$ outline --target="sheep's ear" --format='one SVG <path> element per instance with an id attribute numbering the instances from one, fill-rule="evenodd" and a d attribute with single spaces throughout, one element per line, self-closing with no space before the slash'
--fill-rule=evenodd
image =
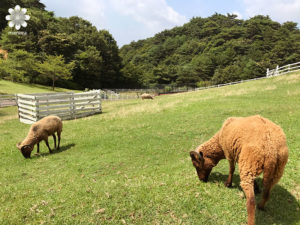
<path id="1" fill-rule="evenodd" d="M 20 148 L 20 146 L 21 142 L 20 142 L 15 145 L 17 146 L 15 147 Z"/>
<path id="2" fill-rule="evenodd" d="M 201 157 L 199 153 L 195 151 L 191 151 L 190 154 L 191 159 L 196 161 L 200 161 L 201 159 L 200 160 Z"/>
<path id="3" fill-rule="evenodd" d="M 201 151 L 200 150 L 199 155 L 200 157 L 198 158 L 203 159 L 203 152 Z"/>

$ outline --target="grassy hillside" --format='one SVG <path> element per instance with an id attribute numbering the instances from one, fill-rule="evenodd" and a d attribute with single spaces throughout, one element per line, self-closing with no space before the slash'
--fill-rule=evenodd
<path id="1" fill-rule="evenodd" d="M 215 224 L 247 224 L 246 201 L 239 186 L 238 169 L 235 173 L 233 188 L 225 188 L 223 184 L 228 174 L 228 163 L 224 160 L 213 170 L 208 183 L 200 183 L 190 161 L 189 151 L 209 138 L 220 128 L 223 121 L 229 116 L 244 116 L 259 114 L 268 118 L 280 125 L 286 133 L 289 149 L 289 161 L 282 179 L 272 192 L 270 201 L 266 204 L 266 211 L 257 211 L 256 218 L 257 224 L 300 224 L 299 202 L 300 198 L 299 160 L 300 156 L 300 103 L 300 74 L 292 74 L 284 76 L 213 89 L 174 95 L 160 96 L 151 101 L 133 100 L 103 103 L 103 114 L 72 121 L 65 121 L 62 136 L 62 149 L 49 156 L 45 143 L 41 145 L 41 155 L 25 160 L 15 147 L 16 143 L 26 136 L 30 126 L 17 122 L 15 107 L 0 109 L 0 153 L 1 157 L 0 172 L 0 224 Z"/>
<path id="2" fill-rule="evenodd" d="M 25 93 L 36 93 L 49 92 L 53 92 L 52 89 L 52 87 L 48 86 L 39 85 L 35 84 L 34 85 L 30 84 L 17 83 L 4 80 L 0 79 L 0 94 L 6 94 Z M 55 88 L 54 92 L 59 92 L 70 91 L 70 90 L 62 88 Z"/>

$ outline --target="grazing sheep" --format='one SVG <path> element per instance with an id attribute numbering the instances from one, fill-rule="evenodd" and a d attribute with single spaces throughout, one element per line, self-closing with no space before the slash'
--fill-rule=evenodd
<path id="1" fill-rule="evenodd" d="M 56 139 L 55 132 L 57 132 L 58 140 L 58 145 L 57 149 L 59 149 L 61 136 L 62 128 L 62 121 L 59 117 L 55 116 L 48 116 L 32 124 L 32 125 L 26 138 L 21 142 L 17 144 L 17 147 L 22 153 L 25 158 L 30 158 L 31 153 L 34 149 L 34 145 L 37 144 L 37 153 L 39 153 L 39 143 L 43 140 L 45 141 L 50 153 L 52 153 L 52 151 L 49 146 L 48 140 L 48 136 L 52 135 L 54 139 L 54 146 L 56 149 Z"/>
<path id="2" fill-rule="evenodd" d="M 152 95 L 145 93 L 144 92 L 141 96 L 142 100 L 147 99 L 152 99 L 153 100 L 154 99 Z"/>
<path id="3" fill-rule="evenodd" d="M 226 158 L 229 162 L 230 168 L 228 178 L 224 186 L 232 187 L 232 178 L 235 168 L 235 163 L 238 163 L 240 175 L 240 184 L 245 194 L 247 201 L 248 224 L 253 225 L 255 222 L 255 198 L 254 194 L 255 178 L 263 172 L 263 185 L 264 187 L 262 199 L 258 205 L 258 209 L 264 209 L 265 203 L 269 198 L 271 189 L 279 180 L 283 174 L 284 168 L 288 159 L 288 149 L 286 143 L 286 138 L 281 128 L 269 120 L 258 115 L 257 116 L 229 118 L 225 121 L 221 129 L 209 140 L 198 147 L 195 151 L 191 151 L 190 154 L 193 164 L 196 169 L 199 179 L 206 182 L 213 167 L 217 165 L 220 160 Z"/>

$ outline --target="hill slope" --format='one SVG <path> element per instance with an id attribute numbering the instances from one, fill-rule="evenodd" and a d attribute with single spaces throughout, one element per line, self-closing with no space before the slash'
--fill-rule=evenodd
<path id="1" fill-rule="evenodd" d="M 62 136 L 62 149 L 49 156 L 46 145 L 41 145 L 41 156 L 33 156 L 31 160 L 25 160 L 15 147 L 16 143 L 26 136 L 29 126 L 18 122 L 17 118 L 2 119 L 3 115 L 16 113 L 16 109 L 12 107 L 0 110 L 1 129 L 0 134 L 0 153 L 1 157 L 0 176 L 0 224 L 37 224 L 41 223 L 54 224 L 180 224 L 245 224 L 247 219 L 245 199 L 239 187 L 238 170 L 235 174 L 233 188 L 227 189 L 223 184 L 228 174 L 228 163 L 224 160 L 213 170 L 208 183 L 199 182 L 189 158 L 189 151 L 209 138 L 220 128 L 223 121 L 230 116 L 244 116 L 259 114 L 268 118 L 280 125 L 286 133 L 289 149 L 289 160 L 284 175 L 279 184 L 275 186 L 265 212 L 257 211 L 256 218 L 258 224 L 299 224 L 300 179 L 299 175 L 300 141 L 300 110 L 299 97 L 300 73 L 224 87 L 181 94 L 156 97 L 154 101 L 133 100 L 103 103 L 103 114 L 71 121 L 65 121 Z"/>
<path id="2" fill-rule="evenodd" d="M 52 91 L 52 87 L 48 86 L 41 85 L 35 84 L 31 84 L 17 83 L 0 79 L 0 94 L 6 94 L 25 93 L 34 93 L 53 92 L 59 92 L 72 91 L 69 89 L 59 88 L 55 88 L 55 91 Z"/>
<path id="3" fill-rule="evenodd" d="M 247 20 L 238 20 L 235 15 L 227 15 L 215 14 L 207 18 L 194 18 L 182 26 L 167 30 L 157 34 L 153 37 L 126 45 L 121 48 L 120 52 L 124 66 L 123 71 L 124 75 L 132 79 L 132 85 L 157 86 L 163 85 L 192 86 L 202 86 L 213 83 L 224 83 L 242 79 L 246 79 L 264 76 L 266 68 L 275 68 L 277 64 L 282 65 L 299 61 L 300 55 L 300 31 L 296 23 L 288 22 L 281 24 L 264 16 L 256 16 Z"/>

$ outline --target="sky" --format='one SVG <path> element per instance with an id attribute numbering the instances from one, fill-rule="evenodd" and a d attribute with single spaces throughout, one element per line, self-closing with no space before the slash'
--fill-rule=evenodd
<path id="1" fill-rule="evenodd" d="M 272 19 L 281 23 L 288 21 L 294 21 L 300 24 L 300 0 L 40 0 L 46 5 L 46 9 L 54 12 L 56 16 L 62 17 L 79 16 L 89 21 L 99 29 L 106 29 L 113 35 L 119 47 L 134 41 L 154 36 L 157 33 L 166 29 L 170 29 L 176 26 L 180 26 L 187 22 L 194 17 L 208 17 L 215 13 L 219 13 L 223 14 L 232 13 L 236 14 L 241 19 L 248 19 L 256 15 L 269 15 Z"/>

